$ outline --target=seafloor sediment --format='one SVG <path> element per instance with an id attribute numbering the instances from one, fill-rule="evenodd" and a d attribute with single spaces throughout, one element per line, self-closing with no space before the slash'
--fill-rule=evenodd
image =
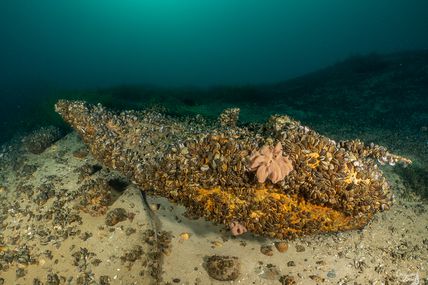
<path id="1" fill-rule="evenodd" d="M 235 277 L 242 284 L 412 284 L 426 282 L 428 263 L 428 205 L 407 191 L 399 177 L 387 168 L 385 174 L 397 198 L 390 210 L 377 214 L 363 230 L 326 235 L 314 235 L 280 243 L 274 240 L 255 237 L 248 233 L 238 238 L 232 237 L 228 229 L 200 219 L 190 219 L 183 207 L 171 203 L 163 198 L 149 197 L 149 202 L 162 226 L 158 241 L 154 240 L 152 224 L 148 212 L 144 210 L 137 189 L 128 183 L 117 173 L 99 165 L 74 132 L 48 147 L 42 154 L 34 154 L 27 151 L 25 147 L 19 148 L 19 141 L 2 148 L 0 155 L 0 284 L 225 284 L 210 277 L 208 261 L 214 259 L 213 255 L 236 257 L 241 266 L 238 273 L 230 268 L 228 276 L 219 276 L 212 273 L 214 277 Z"/>
<path id="2" fill-rule="evenodd" d="M 56 110 L 81 136 L 93 155 L 103 164 L 122 173 L 144 191 L 150 191 L 186 206 L 190 215 L 205 218 L 216 223 L 229 224 L 236 220 L 249 231 L 255 234 L 283 239 L 310 234 L 342 231 L 361 228 L 367 224 L 376 212 L 390 208 L 392 204 L 392 192 L 377 163 L 394 165 L 398 163 L 408 164 L 411 160 L 389 153 L 385 148 L 375 145 L 366 145 L 358 140 L 336 142 L 304 126 L 287 116 L 272 116 L 266 124 L 243 126 L 238 125 L 239 109 L 230 109 L 221 114 L 218 123 L 208 122 L 199 117 L 182 120 L 171 118 L 155 111 L 127 111 L 116 114 L 99 105 L 95 106 L 81 101 L 70 101 L 60 100 L 56 105 Z M 283 147 L 280 152 L 289 158 L 293 169 L 280 183 L 276 183 L 276 178 L 259 183 L 249 164 L 249 157 L 265 145 L 278 145 Z"/>

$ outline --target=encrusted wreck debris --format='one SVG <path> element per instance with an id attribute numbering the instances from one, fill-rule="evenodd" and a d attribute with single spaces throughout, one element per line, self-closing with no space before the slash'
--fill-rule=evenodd
<path id="1" fill-rule="evenodd" d="M 227 110 L 220 116 L 220 123 L 207 124 L 204 120 L 175 119 L 151 110 L 114 113 L 99 105 L 90 105 L 84 102 L 60 100 L 56 105 L 56 110 L 80 135 L 94 156 L 105 165 L 124 174 L 144 191 L 148 190 L 185 206 L 191 214 L 225 225 L 238 223 L 254 234 L 282 239 L 310 234 L 340 231 L 363 228 L 376 212 L 388 209 L 392 203 L 392 193 L 376 162 L 394 164 L 398 163 L 409 164 L 411 160 L 389 153 L 385 148 L 375 145 L 366 145 L 359 140 L 337 142 L 323 136 L 287 116 L 272 116 L 265 125 L 237 126 L 237 109 Z M 258 179 L 254 161 L 256 152 L 266 146 L 287 161 L 273 164 L 274 170 L 265 169 L 260 172 L 264 175 L 273 175 L 268 179 Z M 281 167 L 286 165 L 288 169 L 277 169 Z"/>

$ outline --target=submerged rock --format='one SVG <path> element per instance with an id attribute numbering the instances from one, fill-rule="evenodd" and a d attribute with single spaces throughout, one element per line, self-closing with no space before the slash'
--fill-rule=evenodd
<path id="1" fill-rule="evenodd" d="M 217 280 L 222 281 L 231 281 L 235 280 L 239 277 L 240 271 L 240 263 L 237 257 L 231 256 L 221 256 L 215 255 L 207 258 L 205 266 L 209 276 Z"/>
<path id="2" fill-rule="evenodd" d="M 288 244 L 285 242 L 275 242 L 275 246 L 278 251 L 282 253 L 286 252 L 288 249 Z"/>
<path id="3" fill-rule="evenodd" d="M 187 213 L 229 226 L 232 221 L 238 221 L 251 233 L 282 239 L 310 234 L 359 229 L 366 225 L 376 212 L 388 209 L 392 204 L 392 195 L 390 188 L 377 164 L 410 164 L 410 160 L 390 153 L 383 147 L 373 144 L 367 145 L 358 140 L 336 142 L 312 130 L 287 116 L 274 115 L 264 124 L 254 124 L 249 128 L 239 126 L 237 111 L 225 113 L 218 124 L 208 124 L 202 120 L 182 120 L 169 117 L 152 110 L 115 113 L 108 110 L 99 104 L 95 106 L 81 101 L 60 100 L 56 105 L 56 111 L 78 132 L 95 158 L 108 167 L 119 171 L 143 190 L 148 190 L 187 207 Z M 288 157 L 292 169 L 284 174 L 281 163 L 272 166 L 274 171 L 267 171 L 263 163 L 269 160 L 270 155 Z M 279 145 L 272 154 L 265 153 L 265 160 L 250 163 L 251 154 L 260 149 Z M 259 175 L 273 175 L 269 179 L 257 181 Z M 251 170 L 255 163 L 258 167 L 257 173 Z"/>
<path id="4" fill-rule="evenodd" d="M 125 221 L 128 217 L 128 215 L 125 209 L 121 208 L 115 208 L 107 213 L 106 220 L 106 225 L 111 226 L 113 226 L 120 222 Z"/>
<path id="5" fill-rule="evenodd" d="M 49 126 L 47 127 L 43 127 L 33 132 L 22 140 L 23 146 L 30 152 L 35 154 L 39 154 L 41 153 L 55 142 L 61 138 L 61 131 L 57 128 L 53 126 Z"/>
<path id="6" fill-rule="evenodd" d="M 270 245 L 262 245 L 260 249 L 260 252 L 265 255 L 269 256 L 273 256 L 273 247 Z"/>

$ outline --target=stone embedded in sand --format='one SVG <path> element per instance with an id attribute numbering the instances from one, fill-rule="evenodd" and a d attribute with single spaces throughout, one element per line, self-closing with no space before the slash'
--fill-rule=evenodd
<path id="1" fill-rule="evenodd" d="M 39 154 L 43 152 L 47 148 L 53 144 L 53 143 L 61 138 L 61 132 L 58 128 L 51 126 L 43 127 L 33 132 L 29 135 L 23 138 L 22 142 L 24 147 L 30 152 L 34 154 Z"/>
<path id="2" fill-rule="evenodd" d="M 288 249 L 288 244 L 285 242 L 275 242 L 275 246 L 278 251 L 282 253 L 287 251 Z"/>
<path id="3" fill-rule="evenodd" d="M 395 164 L 399 162 L 405 164 L 411 163 L 408 159 L 389 153 L 385 148 L 371 144 L 367 145 L 357 140 L 337 142 L 321 135 L 287 116 L 273 116 L 265 125 L 254 125 L 251 129 L 238 126 L 231 127 L 209 124 L 201 120 L 184 120 L 169 117 L 152 110 L 114 113 L 99 105 L 93 106 L 80 101 L 70 101 L 60 100 L 56 105 L 56 110 L 79 134 L 95 158 L 111 169 L 119 171 L 143 190 L 149 190 L 174 202 L 184 205 L 192 216 L 203 217 L 213 222 L 227 225 L 236 220 L 251 233 L 282 239 L 305 235 L 359 229 L 365 226 L 377 212 L 388 209 L 392 204 L 392 192 L 376 162 Z M 279 145 L 284 149 L 283 154 L 288 156 L 293 169 L 288 175 L 272 177 L 276 183 L 266 180 L 262 188 L 258 185 L 256 176 L 248 167 L 251 152 L 265 145 Z"/>
<path id="4" fill-rule="evenodd" d="M 127 211 L 125 209 L 121 208 L 115 208 L 107 213 L 106 219 L 105 221 L 106 225 L 111 226 L 113 226 L 120 222 L 125 221 L 128 217 Z"/>
<path id="5" fill-rule="evenodd" d="M 239 277 L 240 271 L 240 263 L 237 257 L 231 256 L 221 256 L 215 255 L 207 258 L 205 265 L 205 267 L 210 277 L 220 281 L 231 281 L 235 280 Z"/>
<path id="6" fill-rule="evenodd" d="M 273 256 L 273 247 L 270 245 L 262 245 L 260 249 L 260 252 L 265 255 L 269 256 Z"/>

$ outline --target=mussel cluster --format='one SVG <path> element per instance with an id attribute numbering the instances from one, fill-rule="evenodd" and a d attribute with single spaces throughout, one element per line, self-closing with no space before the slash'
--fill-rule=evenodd
<path id="1" fill-rule="evenodd" d="M 50 146 L 56 141 L 60 139 L 62 135 L 60 130 L 56 127 L 52 126 L 48 126 L 46 127 L 42 127 L 34 131 L 22 139 L 23 147 L 28 151 L 34 154 L 39 154 L 41 153 Z"/>
<path id="2" fill-rule="evenodd" d="M 114 113 L 99 105 L 94 106 L 81 101 L 60 100 L 56 105 L 56 110 L 81 136 L 94 156 L 105 165 L 121 172 L 144 191 L 148 190 L 185 206 L 191 214 L 218 223 L 227 224 L 236 220 L 254 234 L 278 238 L 291 238 L 308 234 L 349 230 L 364 227 L 375 213 L 389 208 L 392 203 L 392 193 L 377 163 L 408 164 L 411 160 L 389 153 L 385 148 L 375 145 L 366 145 L 359 140 L 336 142 L 302 125 L 288 116 L 273 115 L 265 124 L 242 126 L 237 125 L 238 109 L 229 109 L 222 113 L 218 122 L 209 124 L 204 120 L 178 119 L 169 117 L 152 110 Z M 281 181 L 275 184 L 269 181 L 259 184 L 254 172 L 249 170 L 249 158 L 254 151 L 265 145 L 274 145 L 278 143 L 282 144 L 284 156 L 288 156 L 293 165 L 293 170 Z"/>

